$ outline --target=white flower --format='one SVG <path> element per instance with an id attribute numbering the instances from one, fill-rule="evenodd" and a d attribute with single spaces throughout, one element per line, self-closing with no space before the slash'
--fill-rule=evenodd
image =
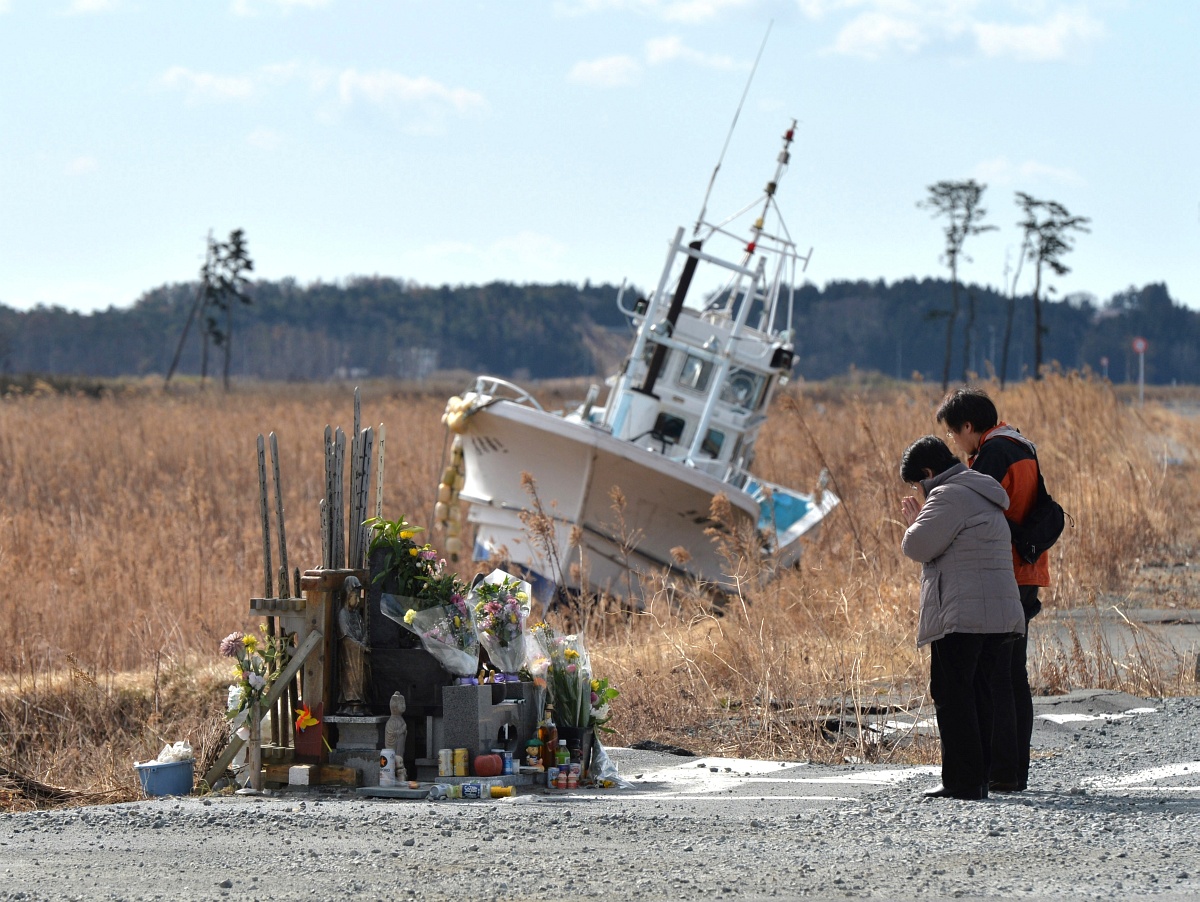
<path id="1" fill-rule="evenodd" d="M 262 690 L 266 685 L 266 681 L 264 677 L 258 673 L 250 672 L 247 677 L 247 679 L 253 690 Z"/>
<path id="2" fill-rule="evenodd" d="M 243 725 L 236 730 L 236 735 L 240 740 L 246 741 L 249 739 L 250 733 L 247 726 Z"/>
<path id="3" fill-rule="evenodd" d="M 241 701 L 241 686 L 233 684 L 228 687 L 227 708 L 228 711 L 233 711 L 239 708 Z"/>
<path id="4" fill-rule="evenodd" d="M 592 707 L 590 711 L 591 718 L 595 720 L 600 721 L 607 719 L 609 717 L 610 707 L 608 703 L 598 708 Z"/>

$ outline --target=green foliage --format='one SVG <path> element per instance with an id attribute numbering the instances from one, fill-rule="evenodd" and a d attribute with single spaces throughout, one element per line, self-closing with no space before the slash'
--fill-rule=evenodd
<path id="1" fill-rule="evenodd" d="M 232 376 L 272 380 L 329 380 L 339 364 L 362 367 L 369 376 L 419 378 L 407 365 L 409 350 L 425 347 L 435 352 L 437 369 L 464 383 L 478 372 L 522 380 L 573 377 L 601 378 L 615 371 L 632 335 L 616 304 L 617 286 L 508 285 L 426 288 L 390 278 L 371 278 L 338 285 L 324 283 L 302 286 L 291 280 L 254 283 L 254 306 L 241 307 Z M 944 368 L 944 315 L 951 306 L 952 285 L 947 279 L 907 279 L 888 284 L 881 280 L 833 281 L 820 288 L 808 283 L 795 289 L 792 322 L 797 334 L 797 375 L 813 381 L 873 370 L 894 378 L 939 380 Z M 82 314 L 53 307 L 19 311 L 0 306 L 0 360 L 9 373 L 41 373 L 48 383 L 69 376 L 100 379 L 165 373 L 196 294 L 196 282 L 161 286 L 149 292 L 133 307 Z M 1150 340 L 1146 378 L 1152 383 L 1199 383 L 1200 313 L 1173 300 L 1165 284 L 1130 288 L 1109 300 L 1074 297 L 1041 303 L 1045 359 L 1070 368 L 1100 368 L 1100 357 L 1107 357 L 1113 381 L 1123 381 L 1136 363 L 1128 348 L 1134 334 Z M 964 283 L 958 289 L 974 293 L 977 312 L 969 351 L 957 328 L 950 372 L 999 370 L 1010 293 L 1005 289 Z M 1008 369 L 1015 379 L 1026 378 L 1033 370 L 1034 336 L 1030 295 L 1017 296 Z M 180 375 L 200 373 L 199 342 L 190 342 L 180 360 Z M 604 356 L 596 351 L 605 344 L 617 351 Z"/>
<path id="2" fill-rule="evenodd" d="M 370 557 L 382 549 L 384 553 L 378 564 L 377 570 L 372 582 L 381 583 L 395 594 L 410 597 L 417 596 L 426 585 L 428 579 L 437 573 L 436 555 L 429 544 L 420 545 L 413 540 L 417 534 L 424 531 L 422 527 L 410 525 L 403 516 L 393 521 L 377 517 L 368 519 L 365 524 L 373 533 L 369 547 Z"/>

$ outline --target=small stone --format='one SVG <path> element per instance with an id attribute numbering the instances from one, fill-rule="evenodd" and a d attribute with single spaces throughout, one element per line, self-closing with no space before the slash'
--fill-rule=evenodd
<path id="1" fill-rule="evenodd" d="M 231 879 L 227 878 L 218 884 L 219 887 L 225 889 L 229 889 L 233 887 L 233 883 Z"/>

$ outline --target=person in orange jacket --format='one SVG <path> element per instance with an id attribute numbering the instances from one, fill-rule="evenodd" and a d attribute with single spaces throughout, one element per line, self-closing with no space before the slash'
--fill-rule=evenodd
<path id="1" fill-rule="evenodd" d="M 1038 494 L 1039 469 L 1035 445 L 1016 429 L 999 420 L 998 410 L 985 392 L 966 388 L 951 393 L 936 411 L 937 421 L 948 429 L 947 436 L 967 458 L 969 467 L 999 480 L 1010 498 L 1006 518 L 1017 524 L 1022 523 L 1035 504 Z M 1039 589 L 1050 585 L 1047 554 L 1043 553 L 1030 565 L 1013 548 L 1013 566 L 1026 622 L 1026 633 L 1014 642 L 1010 668 L 997 670 L 993 691 L 995 700 L 990 789 L 997 792 L 1017 792 L 1027 789 L 1033 717 L 1032 695 L 1027 673 L 1028 623 L 1041 609 Z"/>

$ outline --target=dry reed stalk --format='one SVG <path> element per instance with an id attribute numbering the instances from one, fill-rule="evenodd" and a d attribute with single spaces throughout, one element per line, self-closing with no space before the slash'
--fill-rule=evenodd
<path id="1" fill-rule="evenodd" d="M 0 575 L 13 590 L 0 601 L 0 628 L 8 638 L 0 654 L 0 747 L 14 749 L 13 770 L 65 786 L 103 786 L 135 792 L 130 760 L 155 753 L 159 739 L 219 737 L 225 680 L 218 675 L 180 687 L 190 654 L 216 660 L 216 642 L 232 629 L 254 627 L 245 601 L 257 591 L 260 571 L 254 436 L 272 430 L 280 436 L 291 558 L 302 570 L 320 562 L 318 501 L 324 495 L 321 435 L 326 424 L 346 425 L 351 415 L 349 388 L 273 386 L 227 394 L 138 392 L 95 400 L 43 394 L 0 401 L 0 484 L 7 504 L 0 514 Z M 895 387 L 822 385 L 790 390 L 763 432 L 756 469 L 766 480 L 814 488 L 823 467 L 843 504 L 809 542 L 801 565 L 760 586 L 758 559 L 730 540 L 730 567 L 742 580 L 723 618 L 713 617 L 706 593 L 650 576 L 642 581 L 641 614 L 619 605 L 578 610 L 595 661 L 622 690 L 613 722 L 619 742 L 649 737 L 697 749 L 832 760 L 936 757 L 928 739 L 875 740 L 868 710 L 881 700 L 922 707 L 927 664 L 914 646 L 918 568 L 900 555 L 898 457 L 919 434 L 944 432 L 932 419 L 939 393 L 927 385 Z M 1145 561 L 1178 560 L 1195 544 L 1200 502 L 1192 488 L 1198 420 L 1159 404 L 1134 409 L 1105 383 L 1070 375 L 1051 375 L 1041 382 L 989 388 L 1004 417 L 1036 440 L 1052 490 L 1077 522 L 1053 552 L 1049 607 L 1121 606 L 1158 589 L 1146 577 Z M 438 421 L 451 386 L 427 395 L 377 384 L 363 389 L 363 422 L 385 423 L 397 463 L 390 463 L 384 514 L 423 523 L 431 514 L 445 432 Z M 1051 689 L 1091 682 L 1142 694 L 1194 689 L 1161 650 L 1144 641 L 1120 661 L 1085 652 L 1083 640 L 1069 652 L 1044 650 L 1034 654 L 1034 683 Z M 1195 597 L 1182 588 L 1170 597 L 1184 605 Z M 47 455 L 47 423 L 58 424 Z M 183 695 L 192 700 L 186 711 L 172 700 Z M 162 662 L 155 693 L 154 662 Z"/>

